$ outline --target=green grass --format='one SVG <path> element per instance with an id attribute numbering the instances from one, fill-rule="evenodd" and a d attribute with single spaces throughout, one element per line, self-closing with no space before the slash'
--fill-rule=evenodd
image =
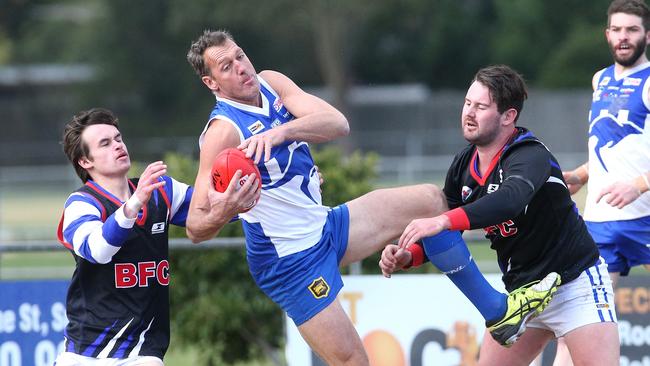
<path id="1" fill-rule="evenodd" d="M 62 212 L 64 203 L 70 192 L 66 192 L 60 189 L 45 190 L 41 189 L 28 189 L 24 187 L 14 188 L 10 191 L 3 190 L 0 194 L 0 240 L 56 239 L 56 231 Z"/>

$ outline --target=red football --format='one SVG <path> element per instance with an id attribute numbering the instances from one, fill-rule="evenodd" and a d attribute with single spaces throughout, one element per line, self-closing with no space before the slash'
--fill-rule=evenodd
<path id="1" fill-rule="evenodd" d="M 214 187 L 219 192 L 224 192 L 227 188 L 233 176 L 237 170 L 242 170 L 242 178 L 240 179 L 239 186 L 243 185 L 250 174 L 255 173 L 260 187 L 261 187 L 261 180 L 259 170 L 252 160 L 246 157 L 244 152 L 235 148 L 229 148 L 220 152 L 216 157 L 213 163 L 211 173 Z"/>

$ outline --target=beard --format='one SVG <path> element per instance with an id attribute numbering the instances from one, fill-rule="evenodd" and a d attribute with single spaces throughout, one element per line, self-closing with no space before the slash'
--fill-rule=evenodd
<path id="1" fill-rule="evenodd" d="M 645 53 L 647 45 L 645 38 L 645 36 L 637 42 L 637 43 L 633 45 L 633 50 L 634 50 L 632 54 L 626 58 L 620 57 L 616 55 L 616 47 L 610 43 L 610 51 L 616 63 L 622 66 L 627 67 L 634 65 L 641 56 L 641 55 Z"/>
<path id="2" fill-rule="evenodd" d="M 487 146 L 491 144 L 498 136 L 500 131 L 497 122 L 493 125 L 486 126 L 482 129 L 477 129 L 470 133 L 464 130 L 463 131 L 463 137 L 471 144 L 478 146 Z"/>

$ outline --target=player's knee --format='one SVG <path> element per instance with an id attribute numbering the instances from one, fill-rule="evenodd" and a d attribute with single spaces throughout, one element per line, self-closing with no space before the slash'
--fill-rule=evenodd
<path id="1" fill-rule="evenodd" d="M 431 184 L 422 184 L 417 187 L 422 191 L 422 194 L 425 198 L 421 201 L 429 203 L 426 208 L 429 210 L 428 215 L 432 216 L 440 214 L 442 212 L 447 210 L 446 199 L 442 190 L 437 185 Z"/>
<path id="2" fill-rule="evenodd" d="M 351 346 L 349 347 L 339 347 L 335 355 L 336 361 L 332 364 L 343 365 L 355 366 L 364 365 L 369 365 L 369 361 L 366 352 L 362 346 L 355 347 Z"/>

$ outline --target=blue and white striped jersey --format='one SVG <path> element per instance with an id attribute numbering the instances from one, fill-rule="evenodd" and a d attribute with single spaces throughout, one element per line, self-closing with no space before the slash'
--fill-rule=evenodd
<path id="1" fill-rule="evenodd" d="M 92 180 L 70 195 L 66 202 L 58 233 L 59 240 L 73 253 L 76 263 L 76 268 L 71 280 L 66 303 L 69 323 L 65 330 L 65 351 L 96 358 L 127 358 L 135 356 L 155 356 L 162 359 L 169 344 L 169 279 L 168 224 L 184 226 L 193 188 L 164 175 L 165 185 L 152 193 L 152 197 L 135 219 L 127 219 L 124 215 L 122 202 Z M 129 183 L 133 191 L 137 184 L 137 180 L 132 179 Z"/>

